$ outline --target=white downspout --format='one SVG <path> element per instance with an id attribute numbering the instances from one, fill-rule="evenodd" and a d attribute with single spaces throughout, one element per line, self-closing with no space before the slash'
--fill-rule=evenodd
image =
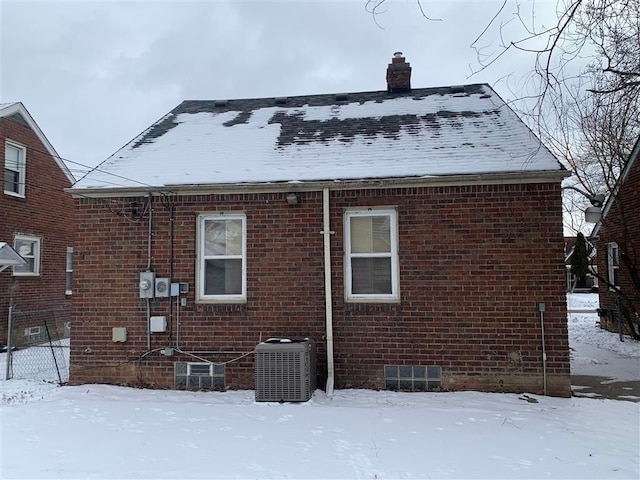
<path id="1" fill-rule="evenodd" d="M 334 388 L 334 363 L 333 340 L 332 309 L 331 263 L 330 234 L 336 233 L 330 230 L 329 188 L 323 188 L 323 229 L 322 233 L 324 238 L 325 295 L 326 335 L 327 363 L 327 371 L 326 394 L 332 397 Z"/>

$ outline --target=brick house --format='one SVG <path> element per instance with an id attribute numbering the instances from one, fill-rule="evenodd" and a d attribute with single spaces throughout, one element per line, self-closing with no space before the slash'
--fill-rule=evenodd
<path id="1" fill-rule="evenodd" d="M 255 348 L 270 337 L 315 340 L 318 385 L 341 388 L 426 389 L 547 392 L 553 395 L 570 395 L 560 182 L 568 173 L 488 85 L 411 89 L 409 65 L 399 53 L 388 67 L 386 91 L 218 101 L 185 101 L 80 180 L 70 191 L 77 205 L 76 277 L 71 348 L 71 383 L 100 382 L 170 387 L 253 388 Z"/>
<path id="2" fill-rule="evenodd" d="M 7 338 L 7 321 L 10 303 L 21 311 L 41 310 L 51 305 L 69 301 L 71 293 L 72 254 L 74 230 L 73 201 L 64 190 L 72 186 L 75 180 L 52 146 L 21 102 L 0 104 L 0 153 L 3 166 L 3 194 L 0 199 L 0 241 L 14 248 L 26 261 L 24 265 L 6 268 L 0 275 L 0 340 L 4 345 Z M 43 339 L 44 332 L 39 321 L 36 320 L 17 333 L 36 340 Z"/>
<path id="3" fill-rule="evenodd" d="M 595 225 L 590 236 L 599 252 L 598 259 L 598 269 L 601 278 L 599 292 L 599 298 L 602 327 L 612 331 L 618 331 L 620 327 L 618 321 L 620 311 L 624 319 L 623 326 L 626 332 L 640 339 L 640 275 L 640 214 L 640 160 L 640 138 L 635 145 L 613 191 L 609 196 L 602 209 L 602 220 Z"/>

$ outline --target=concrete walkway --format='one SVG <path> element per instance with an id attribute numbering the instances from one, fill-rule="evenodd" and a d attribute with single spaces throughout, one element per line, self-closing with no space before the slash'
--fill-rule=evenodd
<path id="1" fill-rule="evenodd" d="M 576 343 L 571 352 L 571 377 L 572 389 L 574 396 L 596 398 L 602 398 L 640 402 L 640 363 L 637 358 L 626 357 L 617 353 L 588 344 Z"/>
<path id="2" fill-rule="evenodd" d="M 606 377 L 583 375 L 571 375 L 571 379 L 573 396 L 582 397 L 610 399 L 630 401 L 640 403 L 640 381 L 616 381 Z"/>

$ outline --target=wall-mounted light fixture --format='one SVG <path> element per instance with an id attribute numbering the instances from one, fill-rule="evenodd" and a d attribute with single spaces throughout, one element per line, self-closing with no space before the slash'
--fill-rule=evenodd
<path id="1" fill-rule="evenodd" d="M 286 199 L 287 203 L 291 205 L 295 205 L 299 203 L 300 203 L 300 199 L 297 193 L 290 193 L 288 195 L 287 193 Z"/>
<path id="2" fill-rule="evenodd" d="M 593 206 L 585 209 L 585 221 L 589 223 L 599 223 L 602 217 L 602 212 L 600 207 Z"/>
<path id="3" fill-rule="evenodd" d="M 586 197 L 590 202 L 592 206 L 585 209 L 585 221 L 589 223 L 597 223 L 601 220 L 602 216 L 601 208 L 604 203 L 605 199 L 605 194 L 590 194 L 584 191 L 573 186 L 562 187 L 563 190 L 568 189 L 576 191 Z"/>

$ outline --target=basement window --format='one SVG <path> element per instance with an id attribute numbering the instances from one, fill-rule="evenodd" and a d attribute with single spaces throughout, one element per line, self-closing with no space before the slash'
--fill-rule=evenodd
<path id="1" fill-rule="evenodd" d="M 45 332 L 42 326 L 33 326 L 25 329 L 24 333 L 25 341 L 30 344 L 37 343 L 41 342 L 45 340 Z"/>
<path id="2" fill-rule="evenodd" d="M 388 365 L 384 367 L 385 377 L 385 387 L 387 390 L 400 391 L 426 391 L 440 388 L 441 384 L 441 367 L 437 366 L 401 365 Z"/>
<path id="3" fill-rule="evenodd" d="M 202 362 L 176 362 L 174 365 L 175 377 L 175 388 L 181 388 L 197 390 L 224 390 L 225 372 L 225 365 Z"/>

